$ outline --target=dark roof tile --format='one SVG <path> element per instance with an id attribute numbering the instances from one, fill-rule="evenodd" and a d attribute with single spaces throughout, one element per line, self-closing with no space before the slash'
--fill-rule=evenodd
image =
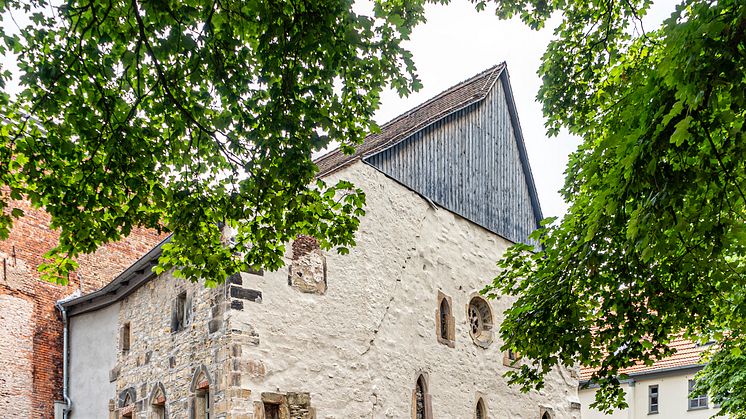
<path id="1" fill-rule="evenodd" d="M 452 113 L 484 99 L 498 79 L 505 66 L 504 61 L 446 90 L 420 105 L 384 124 L 380 128 L 380 132 L 367 136 L 362 144 L 356 147 L 355 153 L 351 155 L 345 154 L 338 148 L 316 159 L 316 163 L 319 168 L 319 177 L 332 173 L 364 157 L 389 147 L 407 138 L 412 134 L 443 118 Z"/>

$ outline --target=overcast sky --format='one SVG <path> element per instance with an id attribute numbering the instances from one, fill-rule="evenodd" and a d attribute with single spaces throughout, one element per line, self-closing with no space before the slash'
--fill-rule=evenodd
<path id="1" fill-rule="evenodd" d="M 579 140 L 566 134 L 547 139 L 540 105 L 535 100 L 541 82 L 536 73 L 547 44 L 552 38 L 552 30 L 532 31 L 518 20 L 502 21 L 486 11 L 478 13 L 470 2 L 462 0 L 453 0 L 450 5 L 428 5 L 426 15 L 428 22 L 415 29 L 411 40 L 407 45 L 412 52 L 424 89 L 406 98 L 399 98 L 395 92 L 387 92 L 382 99 L 382 106 L 376 117 L 377 123 L 383 123 L 419 104 L 449 87 L 502 61 L 506 62 L 521 125 L 544 216 L 562 216 L 567 207 L 557 191 L 561 188 L 564 178 L 563 174 L 569 154 L 577 148 Z M 672 0 L 657 0 L 645 20 L 645 28 L 649 30 L 655 27 L 672 13 L 677 2 Z"/>

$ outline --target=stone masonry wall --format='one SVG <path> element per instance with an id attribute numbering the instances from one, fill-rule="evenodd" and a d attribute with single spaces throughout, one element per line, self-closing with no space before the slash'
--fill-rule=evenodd
<path id="1" fill-rule="evenodd" d="M 79 271 L 70 278 L 69 286 L 61 286 L 41 281 L 37 269 L 44 260 L 43 255 L 57 243 L 58 235 L 48 228 L 50 219 L 44 211 L 32 209 L 27 201 L 14 201 L 12 207 L 24 209 L 25 215 L 15 222 L 9 238 L 0 242 L 0 329 L 11 331 L 12 339 L 3 340 L 3 344 L 12 345 L 12 350 L 0 350 L 0 370 L 7 371 L 0 379 L 0 408 L 6 406 L 11 410 L 3 410 L 10 417 L 29 417 L 45 419 L 53 417 L 54 401 L 61 399 L 62 359 L 62 325 L 60 315 L 54 306 L 55 302 L 80 290 L 85 293 L 95 290 L 112 279 L 161 240 L 161 236 L 146 230 L 134 230 L 130 237 L 122 242 L 106 245 L 95 253 L 81 257 Z"/>
<path id="2" fill-rule="evenodd" d="M 252 302 L 232 295 L 247 296 L 230 289 L 241 287 L 230 282 L 212 289 L 205 288 L 203 283 L 191 283 L 165 274 L 140 288 L 120 303 L 119 327 L 129 323 L 130 333 L 130 346 L 128 351 L 122 351 L 122 333 L 120 337 L 118 361 L 111 371 L 111 380 L 116 382 L 117 394 L 111 394 L 111 418 L 117 418 L 132 408 L 132 418 L 150 419 L 155 411 L 153 396 L 158 388 L 162 389 L 165 410 L 169 418 L 200 418 L 195 411 L 201 409 L 196 395 L 207 390 L 213 418 L 247 418 L 254 409 L 249 400 L 250 390 L 241 387 L 235 372 L 238 368 L 234 361 L 240 354 L 240 346 L 233 341 L 249 344 L 254 338 L 249 330 L 230 330 L 226 316 L 232 303 L 237 308 L 237 302 Z M 186 294 L 186 310 L 188 320 L 182 330 L 174 331 L 174 307 L 179 296 Z M 124 396 L 129 393 L 133 404 L 130 408 L 124 402 Z"/>

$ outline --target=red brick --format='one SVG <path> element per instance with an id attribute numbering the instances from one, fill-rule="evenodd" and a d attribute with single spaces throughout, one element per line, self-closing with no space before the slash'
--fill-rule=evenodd
<path id="1" fill-rule="evenodd" d="M 31 406 L 31 411 L 23 412 L 24 417 L 43 418 L 53 418 L 54 400 L 61 400 L 62 368 L 62 325 L 61 318 L 54 305 L 56 301 L 72 294 L 79 289 L 85 294 L 105 285 L 165 237 L 151 230 L 135 229 L 128 238 L 120 242 L 105 245 L 96 252 L 79 258 L 80 269 L 71 278 L 67 287 L 45 282 L 39 279 L 38 266 L 45 261 L 43 255 L 57 243 L 59 234 L 49 229 L 50 217 L 44 211 L 32 209 L 27 201 L 12 202 L 12 207 L 24 209 L 25 215 L 14 222 L 14 226 L 8 239 L 0 242 L 0 295 L 6 295 L 33 303 L 32 319 L 23 318 L 25 313 L 3 313 L 2 319 L 10 328 L 16 323 L 30 321 L 33 325 L 32 348 L 30 352 L 22 347 L 16 353 L 0 354 L 0 367 L 12 366 L 18 368 L 19 363 L 31 370 L 31 382 L 0 384 L 0 392 L 5 396 L 30 402 L 18 404 Z"/>

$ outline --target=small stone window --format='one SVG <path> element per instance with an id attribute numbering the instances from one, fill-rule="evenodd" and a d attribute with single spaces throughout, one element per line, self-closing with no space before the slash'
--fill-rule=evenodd
<path id="1" fill-rule="evenodd" d="M 121 330 L 120 339 L 121 345 L 121 349 L 122 353 L 126 355 L 130 351 L 131 341 L 131 325 L 129 321 L 123 324 Z"/>
<path id="2" fill-rule="evenodd" d="M 178 294 L 176 299 L 174 300 L 172 312 L 172 325 L 171 329 L 173 333 L 183 330 L 190 322 L 190 318 L 189 313 L 190 309 L 186 291 L 183 291 Z"/>
<path id="3" fill-rule="evenodd" d="M 260 401 L 255 402 L 255 413 L 254 417 L 266 419 L 282 419 L 291 417 L 291 410 L 289 404 L 289 399 L 298 393 L 290 393 L 262 392 Z M 308 398 L 308 402 L 303 406 L 297 406 L 295 408 L 310 409 L 310 398 Z"/>
<path id="4" fill-rule="evenodd" d="M 551 408 L 547 407 L 540 407 L 540 418 L 543 419 L 553 419 L 553 413 Z"/>
<path id="5" fill-rule="evenodd" d="M 519 362 L 521 358 L 520 354 L 516 352 L 509 348 L 504 354 L 503 365 L 508 367 L 519 368 L 520 366 Z"/>
<path id="6" fill-rule="evenodd" d="M 209 387 L 197 392 L 195 400 L 195 419 L 210 419 L 210 398 Z"/>
<path id="7" fill-rule="evenodd" d="M 485 404 L 482 398 L 480 397 L 477 402 L 475 410 L 475 419 L 486 419 L 488 418 Z"/>
<path id="8" fill-rule="evenodd" d="M 455 321 L 452 310 L 451 298 L 445 295 L 441 292 L 438 292 L 438 308 L 436 311 L 436 334 L 438 342 L 451 347 L 455 347 Z"/>
<path id="9" fill-rule="evenodd" d="M 412 419 L 432 419 L 431 397 L 428 393 L 427 383 L 424 376 L 420 375 L 416 382 L 415 389 L 413 390 L 412 401 Z"/>
<path id="10" fill-rule="evenodd" d="M 485 348 L 492 342 L 493 336 L 492 330 L 493 326 L 493 318 L 491 309 L 487 301 L 483 297 L 476 296 L 471 299 L 467 311 L 467 316 L 469 323 L 469 331 L 472 338 L 478 346 Z"/>

